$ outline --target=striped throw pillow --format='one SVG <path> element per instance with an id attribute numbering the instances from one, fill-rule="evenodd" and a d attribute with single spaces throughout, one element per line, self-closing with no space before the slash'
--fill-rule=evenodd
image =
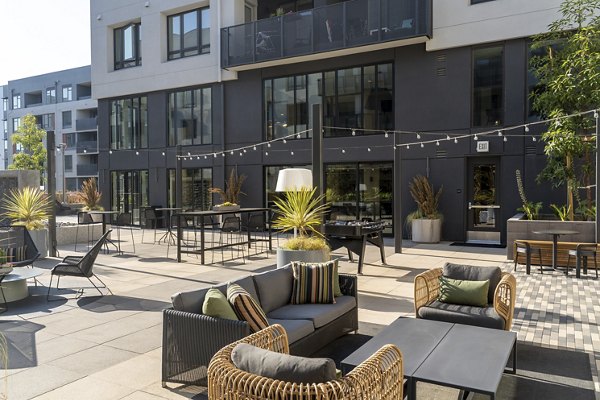
<path id="1" fill-rule="evenodd" d="M 26 246 L 22 246 L 18 247 L 10 247 L 6 249 L 6 257 L 8 262 L 18 262 L 26 259 Z"/>
<path id="2" fill-rule="evenodd" d="M 291 301 L 291 304 L 328 304 L 335 303 L 334 290 L 334 263 L 320 263 L 314 264 L 298 262 L 292 262 L 292 268 L 294 277 Z"/>
<path id="3" fill-rule="evenodd" d="M 257 332 L 269 326 L 269 324 L 266 316 L 260 305 L 255 301 L 247 291 L 237 284 L 230 284 L 227 288 L 227 298 L 237 316 L 240 320 L 247 321 L 252 332 Z"/>

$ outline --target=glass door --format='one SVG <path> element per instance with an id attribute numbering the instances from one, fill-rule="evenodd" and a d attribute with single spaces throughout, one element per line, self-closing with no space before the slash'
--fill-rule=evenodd
<path id="1" fill-rule="evenodd" d="M 500 242 L 500 221 L 499 186 L 499 159 L 495 158 L 473 158 L 469 160 L 468 177 L 468 200 L 467 209 L 468 222 L 467 241 L 473 241 Z"/>
<path id="2" fill-rule="evenodd" d="M 111 209 L 120 212 L 128 212 L 132 214 L 133 224 L 140 225 L 140 208 L 148 206 L 148 195 L 149 191 L 148 182 L 148 170 L 136 170 L 134 171 L 112 171 L 111 176 L 111 191 L 112 195 L 111 202 Z"/>

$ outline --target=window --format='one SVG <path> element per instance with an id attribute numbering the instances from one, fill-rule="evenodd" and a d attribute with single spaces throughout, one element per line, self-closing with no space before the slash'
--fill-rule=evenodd
<path id="1" fill-rule="evenodd" d="M 116 70 L 141 65 L 141 23 L 133 23 L 114 30 L 114 69 Z"/>
<path id="2" fill-rule="evenodd" d="M 38 125 L 41 129 L 48 130 L 54 130 L 55 115 L 53 114 L 42 114 L 44 115 L 36 116 L 36 121 Z"/>
<path id="3" fill-rule="evenodd" d="M 393 102 L 393 65 L 389 63 L 309 74 L 264 80 L 264 105 L 265 135 L 268 140 L 304 132 L 312 126 L 312 106 L 319 103 L 323 104 L 323 117 L 326 136 L 350 136 L 353 128 L 362 133 L 394 129 Z"/>
<path id="4" fill-rule="evenodd" d="M 201 211 L 210 210 L 212 206 L 212 195 L 209 191 L 209 188 L 213 187 L 212 174 L 212 168 L 198 168 L 196 169 L 182 169 L 182 202 L 181 207 L 184 209 L 189 209 Z M 176 170 L 169 168 L 168 207 L 176 207 Z"/>
<path id="5" fill-rule="evenodd" d="M 472 123 L 473 127 L 479 127 L 498 126 L 502 124 L 504 111 L 503 106 L 503 46 L 496 46 L 494 47 L 480 48 L 473 50 L 473 74 Z"/>
<path id="6" fill-rule="evenodd" d="M 76 136 L 74 133 L 70 133 L 68 134 L 63 134 L 63 142 L 61 143 L 65 143 L 67 146 L 67 148 L 72 148 L 76 146 Z"/>
<path id="7" fill-rule="evenodd" d="M 13 118 L 12 123 L 13 121 L 12 128 L 12 132 L 17 132 L 19 129 L 21 125 L 21 119 L 19 118 Z"/>
<path id="8" fill-rule="evenodd" d="M 268 208 L 274 208 L 274 200 L 279 197 L 281 197 L 281 193 L 275 192 L 279 171 L 286 168 L 303 168 L 307 169 L 312 170 L 312 165 L 280 165 L 276 166 L 268 166 L 264 167 L 264 180 L 265 188 L 264 186 L 266 203 L 265 206 Z"/>
<path id="9" fill-rule="evenodd" d="M 54 88 L 47 88 L 46 91 L 46 103 L 48 104 L 52 104 L 56 103 L 56 88 L 52 87 Z"/>
<path id="10" fill-rule="evenodd" d="M 70 111 L 63 111 L 62 114 L 62 128 L 64 129 L 71 128 L 72 126 L 72 112 Z"/>
<path id="11" fill-rule="evenodd" d="M 4 97 L 6 98 L 2 98 L 3 110 L 3 111 L 7 111 L 8 109 L 8 98 Z"/>
<path id="12" fill-rule="evenodd" d="M 114 100 L 111 103 L 111 124 L 110 128 L 111 134 L 111 149 L 125 149 L 148 148 L 147 103 L 147 96 L 133 98 Z"/>
<path id="13" fill-rule="evenodd" d="M 148 206 L 149 190 L 149 174 L 148 170 L 131 170 L 127 171 L 111 171 L 110 194 L 111 192 L 111 210 L 122 212 L 131 212 L 134 225 L 140 224 L 142 215 L 142 210 Z"/>
<path id="14" fill-rule="evenodd" d="M 72 101 L 72 87 L 71 85 L 67 85 L 62 87 L 62 101 L 64 102 L 68 101 Z"/>
<path id="15" fill-rule="evenodd" d="M 65 167 L 65 171 L 72 171 L 73 169 L 72 155 L 65 155 L 64 157 Z"/>
<path id="16" fill-rule="evenodd" d="M 2 120 L 3 130 L 3 136 L 2 136 L 5 140 L 7 139 L 8 129 L 8 121 L 6 120 Z"/>
<path id="17" fill-rule="evenodd" d="M 168 59 L 171 60 L 210 52 L 210 8 L 203 8 L 174 15 L 167 16 L 168 34 Z"/>
<path id="18" fill-rule="evenodd" d="M 20 109 L 21 107 L 21 95 L 19 94 L 15 94 L 17 95 L 13 95 L 12 100 L 12 109 Z"/>
<path id="19" fill-rule="evenodd" d="M 545 43 L 542 47 L 532 48 L 532 42 L 528 43 L 528 54 L 527 85 L 527 98 L 526 100 L 527 112 L 526 116 L 528 120 L 540 120 L 541 116 L 533 108 L 533 99 L 532 97 L 533 93 L 541 93 L 546 89 L 544 85 L 540 84 L 538 79 L 534 72 L 532 65 L 532 59 L 548 56 L 549 52 L 557 53 L 565 43 L 559 40 L 553 40 Z"/>
<path id="20" fill-rule="evenodd" d="M 211 88 L 200 88 L 195 89 L 169 93 L 168 109 L 169 111 L 169 146 L 177 145 L 208 144 L 212 143 L 212 92 Z"/>

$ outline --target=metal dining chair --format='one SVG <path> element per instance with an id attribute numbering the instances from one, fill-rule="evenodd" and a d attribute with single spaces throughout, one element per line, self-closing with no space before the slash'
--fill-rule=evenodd
<path id="1" fill-rule="evenodd" d="M 514 266 L 514 271 L 516 271 L 517 264 L 518 258 L 518 254 L 523 254 L 526 258 L 526 268 L 527 274 L 529 274 L 531 265 L 531 259 L 532 253 L 537 253 L 538 258 L 539 262 L 540 273 L 543 273 L 542 256 L 542 252 L 541 248 L 532 246 L 529 243 L 517 240 L 513 243 L 515 243 Z"/>
<path id="2" fill-rule="evenodd" d="M 129 229 L 131 234 L 133 249 L 134 254 L 135 252 L 135 242 L 133 232 L 132 218 L 132 214 L 128 212 L 125 212 L 118 214 L 115 220 L 112 225 L 117 228 L 118 252 L 122 254 L 123 252 L 121 249 L 121 242 L 120 229 Z"/>
<path id="3" fill-rule="evenodd" d="M 85 225 L 87 229 L 87 233 L 86 246 L 90 244 L 90 226 L 102 222 L 96 222 L 92 217 L 92 215 L 85 211 L 81 211 L 77 213 L 77 225 L 76 229 L 75 248 L 74 250 L 77 251 L 78 237 L 78 233 L 80 225 Z"/>
<path id="4" fill-rule="evenodd" d="M 244 247 L 248 244 L 242 239 L 241 220 L 238 216 L 231 216 L 224 218 L 223 222 L 220 227 L 218 245 L 221 251 L 221 258 L 223 265 L 225 261 L 224 256 L 224 247 L 230 247 L 232 260 L 233 258 L 233 251 L 234 244 L 238 243 L 237 247 L 238 249 L 238 257 L 241 249 L 243 263 L 245 264 L 245 251 Z M 212 261 L 214 264 L 214 250 L 212 256 Z"/>
<path id="5" fill-rule="evenodd" d="M 597 250 L 597 244 L 589 244 L 579 243 L 575 249 L 568 250 L 568 255 L 566 271 L 567 276 L 569 270 L 571 257 L 575 257 L 576 261 L 576 265 L 581 265 L 583 262 L 583 270 L 586 275 L 587 273 L 588 258 L 593 257 L 596 274 L 596 278 L 598 278 Z"/>

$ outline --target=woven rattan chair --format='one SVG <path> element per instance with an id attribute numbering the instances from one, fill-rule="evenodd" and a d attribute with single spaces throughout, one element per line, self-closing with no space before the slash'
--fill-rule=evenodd
<path id="1" fill-rule="evenodd" d="M 502 277 L 494 292 L 494 296 L 493 307 L 495 311 L 504 321 L 504 330 L 510 330 L 512 326 L 516 294 L 516 278 L 511 274 L 503 271 Z M 416 276 L 414 282 L 414 292 L 415 314 L 419 318 L 419 308 L 429 305 L 438 299 L 440 289 L 440 281 L 439 279 L 442 275 L 442 268 L 435 268 L 422 273 Z"/>
<path id="2" fill-rule="evenodd" d="M 247 400 L 270 399 L 292 399 L 297 400 L 320 399 L 371 400 L 395 400 L 403 398 L 403 365 L 402 354 L 396 346 L 389 344 L 383 347 L 344 377 L 335 380 L 317 384 L 301 384 L 286 382 L 259 376 L 237 369 L 231 360 L 232 349 L 239 343 L 245 343 L 265 349 L 285 354 L 289 352 L 287 335 L 283 326 L 275 324 L 223 348 L 215 354 L 208 367 L 208 383 L 209 399 L 242 399 Z"/>

